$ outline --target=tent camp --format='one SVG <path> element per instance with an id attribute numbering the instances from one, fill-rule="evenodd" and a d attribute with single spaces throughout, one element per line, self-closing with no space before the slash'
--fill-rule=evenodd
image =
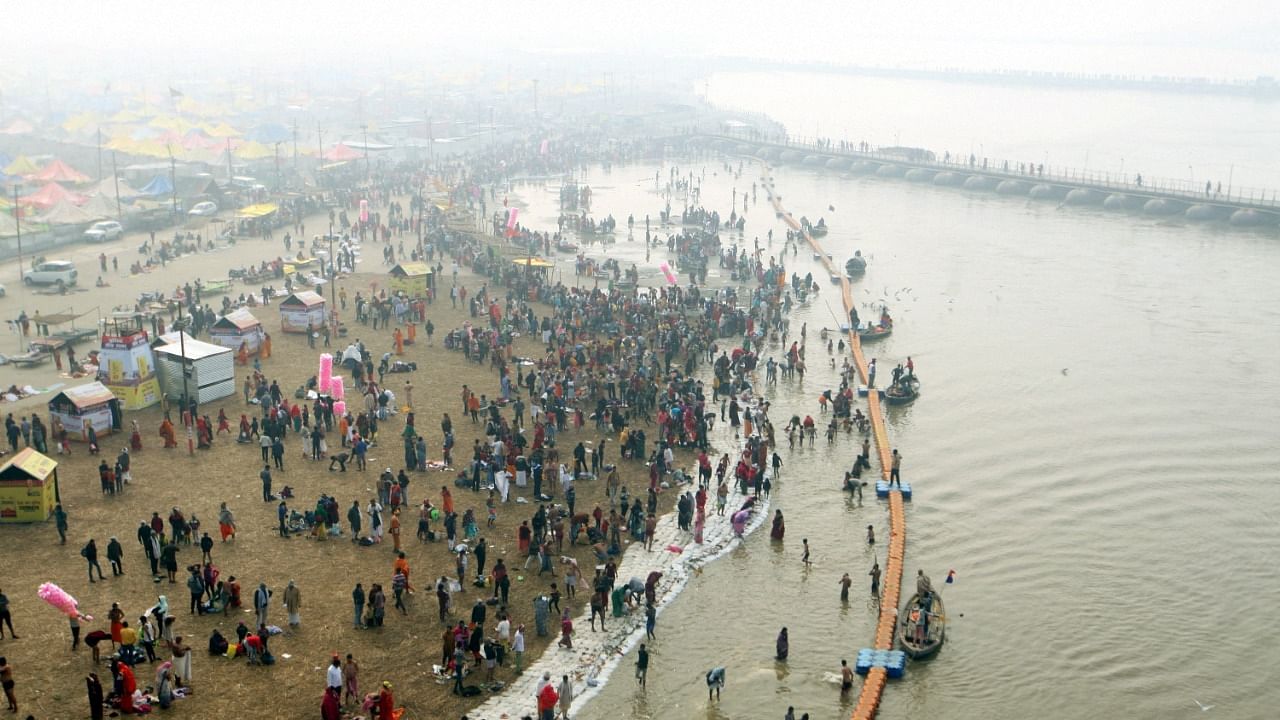
<path id="1" fill-rule="evenodd" d="M 262 342 L 265 332 L 259 320 L 246 309 L 238 309 L 217 320 L 211 327 L 209 332 L 212 342 L 236 352 L 243 343 L 250 354 L 257 353 Z"/>
<path id="2" fill-rule="evenodd" d="M 48 406 L 51 418 L 60 422 L 68 434 L 69 438 L 82 441 L 88 441 L 88 427 L 92 426 L 99 439 L 119 426 L 120 409 L 118 400 L 105 385 L 96 381 L 61 391 L 49 401 Z"/>
<path id="3" fill-rule="evenodd" d="M 173 343 L 159 347 L 155 350 L 163 391 L 170 397 L 183 397 L 184 374 L 187 392 L 200 404 L 235 394 L 233 352 L 229 348 L 200 341 L 184 339 L 183 343 Z"/>
<path id="4" fill-rule="evenodd" d="M 116 218 L 123 210 L 123 206 L 118 206 L 113 196 L 109 197 L 101 194 L 94 194 L 87 199 L 85 203 L 78 208 L 95 219 Z"/>
<path id="5" fill-rule="evenodd" d="M 88 191 L 89 195 L 100 194 L 108 198 L 111 202 L 115 202 L 117 195 L 117 186 L 119 198 L 122 202 L 126 202 L 139 195 L 138 191 L 133 188 L 122 178 L 118 179 L 109 177 L 103 180 L 95 186 L 91 187 Z"/>
<path id="6" fill-rule="evenodd" d="M 321 328 L 325 324 L 326 305 L 323 297 L 312 291 L 302 291 L 291 294 L 279 304 L 283 332 L 304 333 L 310 328 L 315 329 Z"/>
<path id="7" fill-rule="evenodd" d="M 390 270 L 391 278 L 387 286 L 394 291 L 405 293 L 408 297 L 415 298 L 425 297 L 431 284 L 433 270 L 428 264 L 421 262 L 408 262 L 398 264 Z"/>
<path id="8" fill-rule="evenodd" d="M 50 208 L 62 201 L 68 201 L 77 205 L 84 201 L 83 197 L 67 190 L 55 181 L 46 184 L 38 190 L 17 199 L 20 205 L 37 207 L 43 209 Z"/>
<path id="9" fill-rule="evenodd" d="M 164 175 L 156 175 L 143 187 L 138 190 L 138 195 L 152 197 L 172 194 L 174 188 L 169 178 Z"/>
<path id="10" fill-rule="evenodd" d="M 68 200 L 64 199 L 59 201 L 37 217 L 35 221 L 51 225 L 72 225 L 87 224 L 103 217 L 96 215 L 74 204 Z"/>
<path id="11" fill-rule="evenodd" d="M 31 448 L 24 448 L 0 467 L 0 523 L 44 522 L 49 518 L 60 498 L 58 489 L 57 462 Z"/>
<path id="12" fill-rule="evenodd" d="M 73 184 L 87 183 L 91 179 L 86 175 L 74 169 L 60 160 L 55 159 L 46 166 L 34 176 L 33 180 L 44 182 L 63 182 Z"/>
<path id="13" fill-rule="evenodd" d="M 40 171 L 40 166 L 26 156 L 22 155 L 4 167 L 4 174 L 12 176 L 23 176 L 34 175 Z"/>
<path id="14" fill-rule="evenodd" d="M 328 162 L 336 162 L 347 161 L 362 157 L 364 156 L 344 143 L 337 143 L 323 154 L 322 158 Z"/>

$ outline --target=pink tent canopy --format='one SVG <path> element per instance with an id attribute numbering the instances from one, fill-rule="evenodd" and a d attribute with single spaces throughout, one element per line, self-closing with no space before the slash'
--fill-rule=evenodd
<path id="1" fill-rule="evenodd" d="M 347 161 L 356 159 L 363 156 L 361 154 L 343 143 L 338 143 L 323 154 L 323 159 L 327 161 L 334 162 Z"/>
<path id="2" fill-rule="evenodd" d="M 60 202 L 66 201 L 78 205 L 84 201 L 83 197 L 67 190 L 56 182 L 49 182 L 37 191 L 19 198 L 19 204 L 45 209 L 52 207 Z"/>
<path id="3" fill-rule="evenodd" d="M 43 182 L 64 182 L 76 184 L 88 182 L 90 178 L 71 167 L 60 160 L 55 159 L 38 173 L 34 175 L 32 179 Z"/>

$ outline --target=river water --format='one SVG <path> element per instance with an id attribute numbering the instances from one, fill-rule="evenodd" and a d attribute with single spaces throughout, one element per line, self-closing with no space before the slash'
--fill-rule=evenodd
<path id="1" fill-rule="evenodd" d="M 800 166 L 772 170 L 786 209 L 832 226 L 824 243 L 839 263 L 859 248 L 871 263 L 854 290 L 867 317 L 872 303 L 887 302 L 896 320 L 894 336 L 865 350 L 886 371 L 911 354 L 925 386 L 913 406 L 889 409 L 888 430 L 917 493 L 907 508 L 907 570 L 925 569 L 937 584 L 954 568 L 957 583 L 943 586 L 949 620 L 947 644 L 933 661 L 915 663 L 886 689 L 881 717 L 914 719 L 1082 717 L 1092 714 L 1165 717 L 1200 715 L 1195 699 L 1233 717 L 1266 717 L 1280 697 L 1265 669 L 1280 662 L 1280 631 L 1263 620 L 1280 587 L 1276 572 L 1280 407 L 1280 283 L 1280 239 L 1273 235 L 1153 220 L 879 178 L 849 177 Z M 865 581 L 874 553 L 883 564 L 888 510 L 871 496 L 859 506 L 837 489 L 859 439 L 842 435 L 833 446 L 781 451 L 786 466 L 774 500 L 789 519 L 785 543 L 771 543 L 763 531 L 705 570 L 659 618 L 647 691 L 639 691 L 624 668 L 580 716 L 584 718 L 781 718 L 789 704 L 817 719 L 848 717 L 857 693 L 843 699 L 829 677 L 873 639 L 876 610 Z M 621 227 L 608 255 L 644 266 L 643 215 L 663 209 L 652 175 L 670 164 L 585 169 L 580 179 L 595 190 L 594 217 L 613 213 Z M 810 374 L 768 390 L 778 425 L 793 413 L 818 413 L 816 397 L 837 381 L 817 336 L 841 304 L 803 247 L 787 269 L 814 273 L 824 286 L 819 300 L 795 312 L 792 331 L 808 323 Z M 733 178 L 716 159 L 671 162 L 700 176 L 703 203 L 726 214 L 736 190 L 739 207 L 758 170 Z M 783 229 L 761 192 L 747 214 L 746 237 L 781 253 Z M 555 227 L 557 181 L 518 190 L 528 207 L 520 219 L 536 227 Z M 708 704 L 702 675 L 715 664 L 729 668 L 723 701 Z M 791 632 L 791 658 L 784 666 L 773 661 L 773 637 L 784 624 Z M 841 607 L 836 583 L 844 571 L 855 577 L 853 601 Z M 806 572 L 799 561 L 802 536 L 812 544 L 816 565 Z M 626 240 L 626 214 L 637 214 L 637 239 Z M 869 549 L 862 538 L 872 523 L 882 543 Z M 668 256 L 655 249 L 647 276 Z"/>

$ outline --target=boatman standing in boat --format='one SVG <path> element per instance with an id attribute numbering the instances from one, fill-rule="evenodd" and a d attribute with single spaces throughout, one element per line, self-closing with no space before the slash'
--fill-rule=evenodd
<path id="1" fill-rule="evenodd" d="M 923 598 L 927 595 L 931 594 L 932 590 L 930 578 L 924 573 L 922 569 L 919 569 L 917 579 L 917 593 Z"/>

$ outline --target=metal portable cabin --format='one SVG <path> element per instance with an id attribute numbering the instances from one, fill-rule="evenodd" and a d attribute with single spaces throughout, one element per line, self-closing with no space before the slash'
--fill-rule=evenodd
<path id="1" fill-rule="evenodd" d="M 183 343 L 173 343 L 157 348 L 156 353 L 163 391 L 171 398 L 182 397 L 185 376 L 187 393 L 200 404 L 234 395 L 236 388 L 235 383 L 233 353 L 229 348 L 197 340 L 184 339 Z"/>

